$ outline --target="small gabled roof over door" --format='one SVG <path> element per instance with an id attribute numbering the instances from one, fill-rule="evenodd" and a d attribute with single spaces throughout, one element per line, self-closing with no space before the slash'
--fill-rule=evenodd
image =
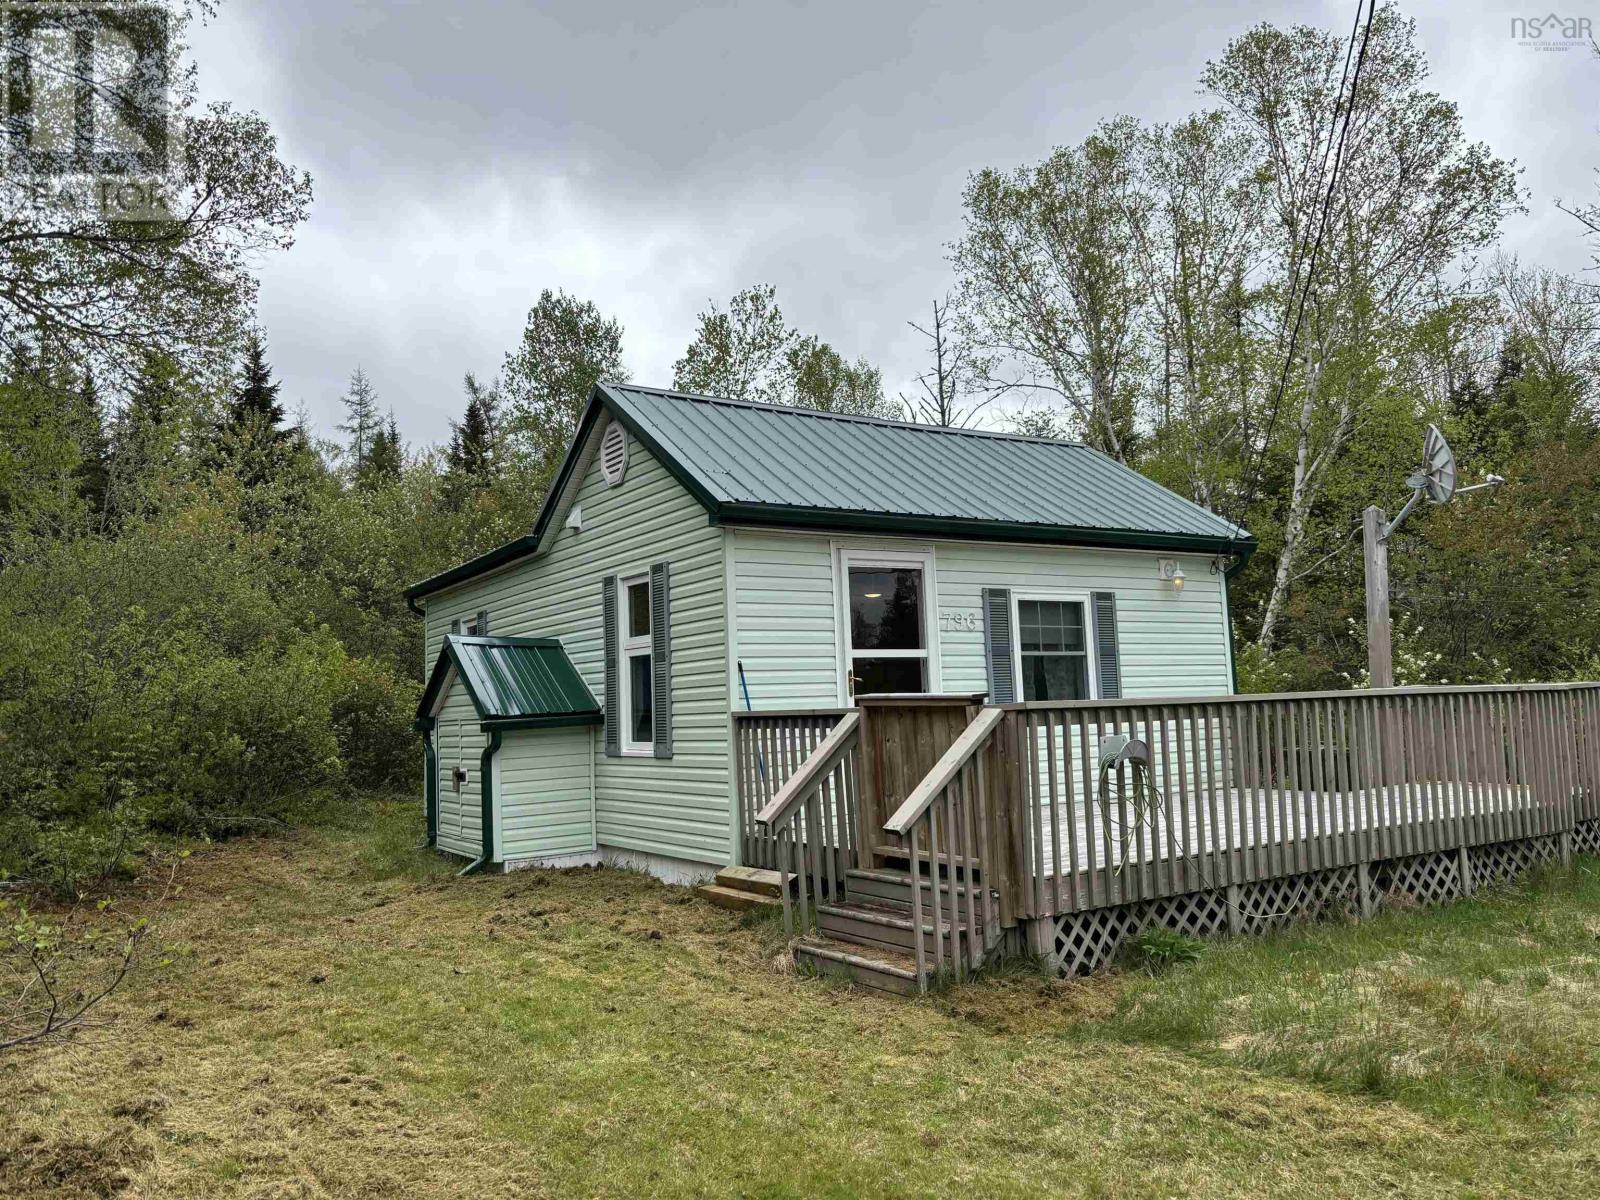
<path id="1" fill-rule="evenodd" d="M 602 711 L 556 638 L 447 635 L 424 692 L 417 713 L 419 723 L 433 718 L 452 680 L 458 680 L 465 686 L 484 729 L 513 729 L 601 723 Z"/>

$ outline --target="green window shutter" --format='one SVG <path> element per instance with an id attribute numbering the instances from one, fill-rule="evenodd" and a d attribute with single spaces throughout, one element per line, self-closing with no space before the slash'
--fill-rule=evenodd
<path id="1" fill-rule="evenodd" d="M 461 635 L 462 624 L 460 619 L 456 618 L 451 620 L 450 627 L 450 633 L 453 635 Z"/>
<path id="2" fill-rule="evenodd" d="M 982 603 L 989 702 L 997 704 L 1012 703 L 1018 699 L 1014 668 L 1011 591 L 1005 588 L 985 588 L 982 592 Z"/>
<path id="3" fill-rule="evenodd" d="M 671 758 L 673 754 L 671 700 L 671 652 L 669 563 L 661 562 L 651 566 L 650 579 L 651 612 L 654 755 L 657 759 Z"/>
<path id="4" fill-rule="evenodd" d="M 476 630 L 478 636 L 488 636 L 489 632 L 489 619 L 487 610 L 481 610 L 477 613 Z"/>
<path id="5" fill-rule="evenodd" d="M 1115 594 L 1111 592 L 1093 592 L 1091 598 L 1093 632 L 1098 680 L 1098 699 L 1120 699 L 1122 695 Z"/>
<path id="6" fill-rule="evenodd" d="M 604 655 L 603 742 L 605 756 L 620 757 L 620 730 L 618 665 L 617 576 L 609 575 L 602 580 L 603 651 Z"/>

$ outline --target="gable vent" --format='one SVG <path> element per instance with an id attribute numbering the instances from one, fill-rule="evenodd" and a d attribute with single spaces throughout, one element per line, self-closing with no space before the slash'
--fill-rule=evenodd
<path id="1" fill-rule="evenodd" d="M 603 438 L 600 452 L 602 472 L 606 482 L 614 488 L 622 483 L 626 469 L 628 453 L 628 442 L 625 431 L 619 422 L 612 420 L 608 425 Z"/>

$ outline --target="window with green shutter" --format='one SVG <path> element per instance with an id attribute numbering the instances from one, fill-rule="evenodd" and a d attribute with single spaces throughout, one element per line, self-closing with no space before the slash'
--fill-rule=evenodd
<path id="1" fill-rule="evenodd" d="M 1021 669 L 1022 699 L 1026 701 L 1082 700 L 1090 698 L 1089 648 L 1084 604 L 1079 601 L 1040 599 L 1019 599 L 1017 603 L 1017 638 Z"/>

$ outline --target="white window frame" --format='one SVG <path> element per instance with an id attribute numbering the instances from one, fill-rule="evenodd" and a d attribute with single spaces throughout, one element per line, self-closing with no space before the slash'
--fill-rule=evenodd
<path id="1" fill-rule="evenodd" d="M 928 694 L 941 691 L 941 677 L 935 561 L 933 550 L 884 549 L 856 546 L 838 546 L 835 555 L 837 581 L 836 598 L 839 615 L 839 696 L 841 705 L 853 706 L 854 700 L 848 681 L 856 654 L 851 643 L 850 593 L 849 574 L 851 567 L 901 569 L 910 568 L 922 571 L 924 649 L 920 651 L 882 651 L 862 652 L 861 657 L 888 658 L 926 658 L 925 683 Z"/>
<path id="2" fill-rule="evenodd" d="M 1013 677 L 1016 682 L 1016 700 L 1021 703 L 1025 697 L 1021 642 L 1020 604 L 1025 601 L 1063 602 L 1080 604 L 1084 617 L 1085 653 L 1089 699 L 1100 699 L 1098 662 L 1093 627 L 1092 597 L 1087 590 L 1035 588 L 1026 590 L 1012 590 L 1011 604 Z"/>
<path id="3" fill-rule="evenodd" d="M 651 657 L 653 653 L 653 598 L 649 571 L 618 579 L 619 600 L 616 617 L 617 627 L 619 699 L 619 749 L 624 756 L 654 757 L 654 740 L 642 743 L 632 740 L 632 682 L 631 659 L 641 656 Z M 640 636 L 629 637 L 629 620 L 631 613 L 630 588 L 641 584 L 646 588 L 648 617 L 646 634 Z M 656 666 L 652 658 L 651 667 L 651 683 L 652 689 Z M 655 714 L 652 710 L 652 735 L 654 731 Z"/>

